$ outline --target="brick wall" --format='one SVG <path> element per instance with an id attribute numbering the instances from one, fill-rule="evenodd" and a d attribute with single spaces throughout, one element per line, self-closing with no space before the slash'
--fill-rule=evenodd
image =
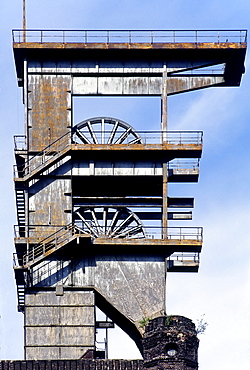
<path id="1" fill-rule="evenodd" d="M 97 360 L 85 359 L 83 360 L 44 360 L 12 361 L 0 361 L 0 370 L 143 370 L 143 360 Z"/>

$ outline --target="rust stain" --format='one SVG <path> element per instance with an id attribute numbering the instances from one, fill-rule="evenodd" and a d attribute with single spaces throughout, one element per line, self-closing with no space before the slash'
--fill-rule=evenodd
<path id="1" fill-rule="evenodd" d="M 73 49 L 246 49 L 247 45 L 245 42 L 241 43 L 235 42 L 222 42 L 214 43 L 216 42 L 206 43 L 167 43 L 59 43 L 55 42 L 43 43 L 22 42 L 18 43 L 16 41 L 13 45 L 14 49 Z"/>
<path id="2" fill-rule="evenodd" d="M 59 138 L 69 131 L 68 124 L 68 109 L 67 105 L 68 100 L 67 93 L 70 83 L 70 78 L 63 76 L 30 76 L 29 81 L 29 102 L 31 109 L 29 113 L 30 117 L 31 127 L 29 131 L 30 138 L 29 142 L 30 144 L 29 151 L 39 151 Z"/>

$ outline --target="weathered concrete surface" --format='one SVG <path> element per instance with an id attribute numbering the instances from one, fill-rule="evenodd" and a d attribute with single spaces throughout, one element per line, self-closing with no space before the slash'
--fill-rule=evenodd
<path id="1" fill-rule="evenodd" d="M 161 315 L 165 312 L 165 290 L 166 268 L 165 260 L 164 256 L 161 257 L 129 254 L 125 255 L 105 256 L 105 250 L 103 255 L 97 255 L 87 256 L 70 261 L 61 261 L 60 263 L 54 258 L 49 261 L 45 261 L 32 269 L 31 278 L 34 286 L 40 288 L 54 286 L 58 284 L 68 287 L 72 286 L 81 288 L 86 287 L 92 287 L 120 312 L 125 317 L 137 326 L 138 330 L 141 330 L 140 322 L 144 317 L 148 317 L 152 318 Z M 86 250 L 85 253 L 90 254 Z"/>
<path id="2" fill-rule="evenodd" d="M 28 151 L 41 151 L 50 144 L 61 137 L 70 130 L 71 118 L 71 80 L 70 76 L 42 75 L 29 75 L 28 80 Z"/>
<path id="3" fill-rule="evenodd" d="M 85 292 L 65 292 L 62 289 L 58 295 L 55 291 L 35 292 L 25 295 L 25 322 L 24 326 L 25 332 L 25 357 L 28 360 L 41 359 L 66 359 L 79 358 L 89 349 L 94 349 L 95 343 L 95 320 L 94 295 L 93 291 Z"/>
<path id="4" fill-rule="evenodd" d="M 36 229 L 35 225 L 55 226 L 56 225 L 60 226 L 69 224 L 72 220 L 72 215 L 66 211 L 71 211 L 72 206 L 71 187 L 71 180 L 66 178 L 62 179 L 53 179 L 46 177 L 44 177 L 33 184 L 29 189 L 29 204 L 28 208 L 29 220 L 29 225 L 34 225 L 34 228 L 30 232 L 30 236 L 34 235 L 38 237 L 37 233 L 39 229 L 41 238 L 48 236 L 48 230 L 44 229 L 41 227 Z"/>

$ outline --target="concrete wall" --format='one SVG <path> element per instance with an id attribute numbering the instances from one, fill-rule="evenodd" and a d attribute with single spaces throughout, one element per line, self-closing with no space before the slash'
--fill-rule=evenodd
<path id="1" fill-rule="evenodd" d="M 78 291 L 65 292 L 60 288 L 56 291 L 35 292 L 25 295 L 25 357 L 27 360 L 42 359 L 66 359 L 79 358 L 89 349 L 94 349 L 95 341 L 95 319 L 94 296 L 93 291 L 85 292 L 76 292 Z"/>
<path id="2" fill-rule="evenodd" d="M 71 76 L 43 75 L 29 75 L 28 84 L 28 147 L 29 151 L 42 151 L 47 146 L 62 136 L 70 130 L 71 124 Z"/>
<path id="3" fill-rule="evenodd" d="M 31 279 L 34 287 L 45 288 L 59 284 L 68 287 L 72 286 L 81 288 L 84 287 L 93 287 L 123 315 L 136 325 L 140 331 L 140 326 L 139 322 L 145 317 L 153 318 L 163 314 L 165 307 L 165 283 L 166 273 L 164 256 L 161 257 L 141 255 L 96 255 L 89 256 L 90 251 L 85 249 L 82 245 L 82 257 L 71 261 L 47 260 L 32 269 Z"/>

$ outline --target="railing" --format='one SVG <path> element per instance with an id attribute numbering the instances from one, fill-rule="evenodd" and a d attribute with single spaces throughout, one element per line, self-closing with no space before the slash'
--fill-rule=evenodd
<path id="1" fill-rule="evenodd" d="M 26 232 L 25 237 L 28 238 L 40 239 L 42 244 L 46 244 L 48 239 L 49 243 L 59 235 L 61 237 L 57 241 L 62 239 L 61 234 L 64 235 L 70 231 L 71 229 L 73 233 L 86 234 L 91 236 L 91 230 L 87 226 L 79 222 L 75 225 L 71 224 L 66 226 L 58 226 L 34 225 L 26 226 Z M 203 238 L 203 227 L 167 227 L 167 240 L 192 240 L 202 242 Z M 157 226 L 144 226 L 143 229 L 145 234 L 144 238 L 149 239 L 162 239 L 164 228 Z M 110 227 L 105 225 L 105 233 L 102 234 L 100 231 L 101 226 L 98 228 L 92 224 L 91 227 L 96 233 L 100 237 L 109 239 L 110 235 L 109 231 Z M 15 224 L 14 229 L 15 237 L 18 238 L 20 237 L 20 226 Z M 131 238 L 131 234 L 128 233 L 124 239 L 138 239 L 135 233 Z M 133 229 L 134 225 L 126 228 L 126 230 Z M 44 238 L 45 235 L 48 235 L 48 237 Z M 54 227 L 55 232 L 52 232 Z M 75 233 L 74 229 L 77 231 Z"/>
<path id="2" fill-rule="evenodd" d="M 33 156 L 21 165 L 13 165 L 14 178 L 22 177 L 30 173 L 34 170 L 39 171 L 39 169 L 44 167 L 47 163 L 51 161 L 55 155 L 59 154 L 61 150 L 64 150 L 70 143 L 71 132 L 64 135 L 46 147 L 45 146 L 44 150 Z M 15 145 L 18 144 L 14 136 Z M 15 149 L 19 151 L 19 148 Z"/>
<path id="3" fill-rule="evenodd" d="M 27 140 L 26 136 L 22 135 L 15 135 L 14 138 L 14 150 L 17 151 L 22 151 L 27 150 Z"/>
<path id="4" fill-rule="evenodd" d="M 33 29 L 29 30 L 15 29 L 12 31 L 13 43 L 20 43 L 26 42 L 37 43 L 81 43 L 85 44 L 92 43 L 103 43 L 107 44 L 122 43 L 126 43 L 130 44 L 137 43 L 141 44 L 144 43 L 150 44 L 161 43 L 234 43 L 245 43 L 247 39 L 247 30 L 180 30 L 43 30 Z"/>
<path id="5" fill-rule="evenodd" d="M 136 131 L 142 139 L 144 144 L 153 144 L 162 143 L 164 137 L 164 143 L 176 145 L 184 145 L 188 144 L 192 145 L 202 145 L 203 139 L 203 131 L 158 131 L 151 130 L 153 131 Z M 79 138 L 73 130 L 73 133 L 67 133 L 60 138 L 59 138 L 49 145 L 41 152 L 36 155 L 46 152 L 57 151 L 60 149 L 64 149 L 65 143 L 67 143 L 70 135 L 72 138 L 72 142 L 82 144 Z M 22 135 L 14 135 L 14 147 L 17 151 L 27 149 L 26 142 L 26 136 Z M 95 135 L 97 139 L 102 138 L 106 144 L 112 132 L 111 130 L 106 130 L 104 131 L 95 131 Z M 128 137 L 124 139 L 124 144 L 131 145 Z M 117 135 L 121 134 L 124 132 L 119 132 L 117 129 Z"/>
<path id="6" fill-rule="evenodd" d="M 13 265 L 14 269 L 19 267 L 22 266 L 22 261 L 19 257 L 18 259 L 18 255 L 17 253 L 13 253 Z"/>
<path id="7" fill-rule="evenodd" d="M 187 173 L 198 172 L 199 170 L 200 159 L 175 159 L 169 162 L 168 163 L 168 171 L 169 171 L 168 175 L 176 174 L 181 173 Z"/>
<path id="8" fill-rule="evenodd" d="M 90 228 L 83 225 L 80 227 L 74 224 L 70 224 L 62 227 L 60 229 L 44 238 L 34 246 L 28 247 L 28 251 L 23 256 L 23 262 L 14 255 L 14 266 L 26 266 L 36 260 L 40 260 L 47 255 L 69 243 L 74 237 L 84 234 L 93 237 L 93 233 L 94 225 Z M 145 228 L 141 225 L 137 225 L 138 235 L 135 231 L 135 227 L 133 226 L 126 228 L 126 232 L 121 233 L 116 239 L 128 240 L 129 239 L 162 239 L 162 237 L 165 233 L 164 228 L 160 227 L 149 227 Z M 189 240 L 195 242 L 202 242 L 203 238 L 203 227 L 167 227 L 167 240 L 179 240 L 177 241 Z M 105 227 L 105 234 L 100 232 L 100 227 L 96 228 L 95 236 L 103 238 L 114 239 L 109 236 L 113 234 L 115 229 L 109 227 Z M 43 232 L 46 233 L 46 226 L 41 226 Z M 39 236 L 41 236 L 41 230 L 36 230 Z M 26 229 L 31 229 L 32 235 L 35 231 L 30 227 Z M 15 229 L 19 228 L 15 225 Z M 35 227 L 39 229 L 39 226 Z M 47 227 L 51 229 L 51 226 Z M 143 233 L 141 232 L 143 227 Z"/>
<path id="9" fill-rule="evenodd" d="M 194 262 L 199 262 L 200 258 L 200 253 L 196 252 L 185 253 L 175 252 L 177 253 L 173 253 L 170 257 L 169 255 L 168 260 L 183 261 L 188 261 L 192 260 Z"/>
<path id="10" fill-rule="evenodd" d="M 65 227 L 64 225 L 18 225 L 14 225 L 14 237 L 17 238 L 32 238 L 40 240 L 44 239 L 45 236 L 52 235 L 54 234 L 61 229 Z"/>
<path id="11" fill-rule="evenodd" d="M 181 146 L 182 145 L 202 145 L 203 139 L 203 132 L 201 131 L 150 131 L 136 131 L 140 138 L 135 138 L 132 140 L 131 136 L 124 136 L 123 140 L 119 140 L 124 133 L 124 131 L 116 130 L 116 136 L 111 145 L 118 144 L 129 145 L 129 146 L 140 143 L 145 145 L 150 144 L 169 144 Z M 108 144 L 112 134 L 112 130 L 107 130 L 103 131 L 99 130 L 94 131 L 95 136 L 96 144 Z M 74 143 L 82 144 L 81 139 L 73 131 L 72 139 Z M 83 133 L 85 138 L 91 142 L 93 139 L 90 132 L 86 130 Z"/>
<path id="12" fill-rule="evenodd" d="M 24 266 L 31 261 L 33 261 L 42 256 L 49 253 L 52 249 L 57 249 L 61 247 L 70 242 L 70 241 L 76 234 L 78 235 L 82 233 L 83 232 L 74 225 L 71 224 L 64 227 L 57 231 L 53 234 L 44 239 L 38 244 L 33 247 L 24 254 L 23 259 L 23 264 Z"/>
<path id="13" fill-rule="evenodd" d="M 174 262 L 188 263 L 192 262 L 191 263 L 199 264 L 200 262 L 200 254 L 199 252 L 195 252 L 185 253 L 175 252 L 177 253 L 174 253 L 170 256 L 167 259 L 169 266 L 169 267 L 173 266 Z"/>
<path id="14" fill-rule="evenodd" d="M 22 177 L 30 173 L 35 170 L 38 171 L 41 167 L 41 169 L 63 150 L 72 143 L 75 144 L 83 144 L 79 137 L 74 133 L 69 132 L 46 147 L 40 152 L 29 159 L 22 165 L 14 165 L 14 178 Z M 201 146 L 203 139 L 203 131 L 165 131 L 167 132 L 159 131 L 137 131 L 142 140 L 142 144 L 146 145 L 151 144 L 160 144 L 164 142 L 164 145 L 183 146 L 189 147 L 194 146 Z M 108 142 L 112 131 L 95 131 L 95 137 L 98 142 Z M 23 146 L 26 141 L 25 136 L 18 136 L 14 136 L 15 150 L 23 150 Z M 133 145 L 129 138 L 125 138 L 122 144 L 129 146 Z M 124 132 L 117 132 L 118 137 Z M 85 138 L 89 139 L 86 133 Z"/>

